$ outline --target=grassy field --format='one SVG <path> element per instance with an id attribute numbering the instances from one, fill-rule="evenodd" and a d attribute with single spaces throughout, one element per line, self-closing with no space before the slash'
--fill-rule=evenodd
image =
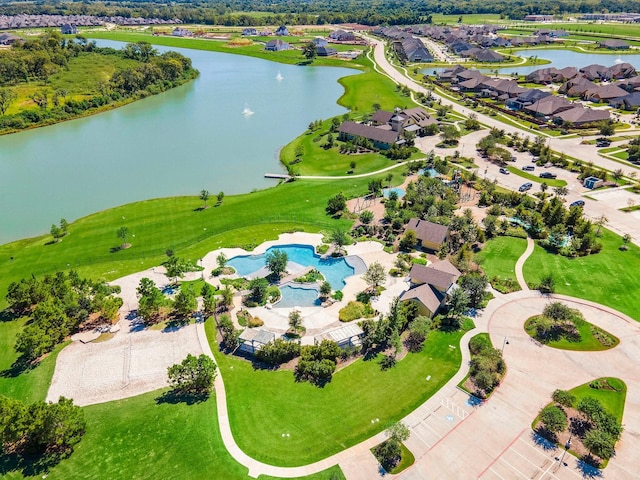
<path id="1" fill-rule="evenodd" d="M 602 251 L 597 254 L 573 259 L 546 252 L 543 248 L 536 246 L 534 252 L 524 265 L 524 274 L 528 283 L 538 284 L 544 275 L 552 274 L 555 280 L 556 292 L 597 302 L 618 310 L 640 321 L 640 299 L 636 293 L 640 288 L 640 278 L 637 274 L 640 268 L 640 248 L 630 243 L 628 251 L 621 251 L 617 248 L 622 244 L 620 237 L 603 228 L 600 240 L 603 246 Z M 488 260 L 486 264 L 493 263 Z"/>
<path id="2" fill-rule="evenodd" d="M 381 371 L 377 360 L 367 361 L 359 360 L 335 374 L 332 381 L 323 388 L 318 388 L 307 383 L 296 383 L 292 371 L 255 370 L 249 362 L 219 353 L 214 341 L 214 322 L 207 322 L 206 326 L 209 339 L 225 382 L 231 427 L 237 443 L 246 454 L 263 462 L 281 466 L 294 466 L 316 461 L 343 450 L 381 431 L 410 412 L 432 395 L 458 370 L 460 363 L 459 341 L 464 332 L 446 333 L 438 331 L 430 333 L 422 353 L 408 355 L 390 370 Z M 424 380 L 427 375 L 431 376 L 429 381 Z M 283 438 L 283 432 L 291 435 Z"/>
<path id="3" fill-rule="evenodd" d="M 501 18 L 499 14 L 467 14 L 459 15 L 455 14 L 447 15 L 434 13 L 432 16 L 432 24 L 458 24 L 461 17 L 462 21 L 459 23 L 466 24 L 485 24 L 506 23 L 510 21 Z"/>
<path id="4" fill-rule="evenodd" d="M 590 387 L 589 383 L 581 385 L 568 391 L 576 397 L 576 404 L 582 399 L 586 397 L 593 397 L 599 400 L 605 408 L 617 418 L 619 422 L 622 422 L 627 388 L 625 383 L 621 380 L 617 378 L 605 377 L 597 380 L 603 380 L 615 386 L 616 390 L 610 389 L 595 389 Z"/>
<path id="5" fill-rule="evenodd" d="M 7 111 L 7 114 L 13 114 L 25 108 L 34 109 L 38 108 L 30 97 L 37 91 L 45 89 L 51 92 L 61 89 L 68 91 L 67 99 L 79 100 L 96 94 L 98 82 L 109 79 L 114 72 L 137 65 L 136 61 L 125 59 L 112 55 L 103 55 L 95 53 L 81 53 L 78 57 L 74 57 L 69 60 L 67 69 L 61 70 L 49 78 L 47 83 L 39 82 L 21 83 L 13 88 L 18 96 L 16 100 Z M 50 102 L 49 108 L 54 107 Z"/>
<path id="6" fill-rule="evenodd" d="M 278 234 L 296 229 L 314 232 L 348 224 L 347 220 L 335 221 L 324 213 L 327 198 L 342 190 L 347 197 L 365 194 L 369 178 L 330 181 L 298 181 L 273 188 L 242 195 L 224 197 L 223 205 L 202 211 L 197 209 L 202 203 L 197 197 L 175 197 L 132 203 L 87 216 L 70 225 L 70 234 L 57 244 L 45 245 L 51 237 L 45 236 L 21 240 L 0 246 L 0 264 L 3 274 L 0 280 L 0 309 L 4 304 L 4 297 L 9 283 L 34 274 L 38 275 L 74 268 L 82 275 L 111 280 L 158 264 L 166 259 L 165 250 L 172 249 L 179 256 L 194 260 L 221 246 L 244 246 L 250 249 L 267 239 L 276 239 Z M 124 225 L 130 229 L 132 247 L 123 251 L 110 251 L 120 243 L 115 232 Z"/>
<path id="7" fill-rule="evenodd" d="M 618 338 L 605 331 L 606 335 L 615 340 L 615 344 L 611 346 L 605 346 L 594 336 L 591 330 L 593 325 L 583 320 L 575 321 L 576 328 L 580 334 L 581 338 L 579 342 L 571 342 L 564 338 L 543 343 L 547 346 L 559 349 L 573 351 L 598 351 L 607 350 L 615 347 L 619 342 Z M 524 328 L 528 335 L 538 340 L 542 340 L 536 336 L 536 331 L 532 321 L 538 317 L 532 317 L 525 322 Z"/>
<path id="8" fill-rule="evenodd" d="M 526 249 L 526 240 L 521 238 L 509 237 L 502 236 L 496 237 L 487 242 L 483 248 L 477 255 L 479 261 L 488 278 L 498 277 L 503 279 L 510 278 L 516 281 L 515 270 L 515 265 L 519 257 L 523 254 Z"/>
<path id="9" fill-rule="evenodd" d="M 14 479 L 26 478 L 73 479 L 101 478 L 116 480 L 163 478 L 174 480 L 212 478 L 231 480 L 249 480 L 248 470 L 233 459 L 223 445 L 218 426 L 215 396 L 204 402 L 191 405 L 158 401 L 162 391 L 157 391 L 119 401 L 85 407 L 84 411 L 87 422 L 87 432 L 71 457 L 63 461 L 44 477 L 40 471 L 34 476 L 24 475 L 5 463 L 0 466 L 1 478 Z M 334 473 L 338 479 L 345 479 L 337 466 L 320 473 L 304 477 L 299 480 L 328 480 Z M 259 480 L 278 480 L 273 477 L 259 476 Z"/>
<path id="10" fill-rule="evenodd" d="M 265 51 L 263 44 L 256 43 L 252 45 L 240 47 L 229 46 L 226 41 L 191 38 L 183 38 L 168 36 L 154 36 L 148 33 L 120 32 L 104 32 L 92 31 L 85 34 L 90 39 L 102 39 L 126 42 L 146 41 L 156 45 L 212 51 L 224 53 L 238 54 L 261 58 L 276 62 L 288 64 L 298 64 L 306 60 L 300 50 L 291 50 L 276 52 Z M 321 65 L 359 68 L 359 60 L 347 61 L 336 58 L 318 57 L 314 60 L 313 65 Z M 350 46 L 349 50 L 362 49 L 362 47 Z"/>
<path id="11" fill-rule="evenodd" d="M 516 167 L 508 166 L 507 168 L 509 172 L 536 183 L 546 183 L 550 187 L 562 187 L 567 185 L 567 182 L 561 179 L 551 179 L 541 178 L 538 176 L 524 171 Z"/>

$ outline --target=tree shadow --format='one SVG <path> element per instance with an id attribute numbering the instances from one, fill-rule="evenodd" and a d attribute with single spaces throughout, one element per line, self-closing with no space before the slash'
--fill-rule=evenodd
<path id="1" fill-rule="evenodd" d="M 39 365 L 39 362 L 35 362 L 31 361 L 23 355 L 22 355 L 14 361 L 10 367 L 4 370 L 0 371 L 0 377 L 5 378 L 15 378 L 26 372 L 27 372 L 35 368 Z"/>
<path id="2" fill-rule="evenodd" d="M 542 427 L 538 427 L 535 432 L 532 432 L 531 437 L 535 444 L 543 449 L 543 450 L 548 451 L 556 450 L 557 448 L 556 444 L 549 436 L 556 438 L 555 434 L 549 432 L 546 428 Z"/>
<path id="3" fill-rule="evenodd" d="M 577 467 L 580 472 L 584 478 L 600 478 L 603 476 L 603 472 L 600 469 L 601 461 L 595 457 L 589 454 L 587 454 L 577 461 Z"/>
<path id="4" fill-rule="evenodd" d="M 116 247 L 111 247 L 109 251 L 113 254 L 114 253 L 116 253 L 122 250 L 121 246 L 114 246 Z"/>
<path id="5" fill-rule="evenodd" d="M 20 472 L 24 477 L 41 476 L 46 477 L 46 474 L 63 459 L 70 455 L 71 451 L 64 454 L 58 453 L 34 455 L 26 454 L 6 454 L 0 455 L 0 476 L 4 477 L 13 472 Z"/>
<path id="6" fill-rule="evenodd" d="M 0 322 L 2 323 L 11 321 L 15 320 L 20 317 L 19 316 L 19 315 L 7 308 L 0 311 Z"/>
<path id="7" fill-rule="evenodd" d="M 200 394 L 190 394 L 180 393 L 173 390 L 170 390 L 165 392 L 159 396 L 155 400 L 157 405 L 165 404 L 169 404 L 173 405 L 183 403 L 188 405 L 192 405 L 202 403 L 208 400 L 211 394 L 208 392 Z"/>

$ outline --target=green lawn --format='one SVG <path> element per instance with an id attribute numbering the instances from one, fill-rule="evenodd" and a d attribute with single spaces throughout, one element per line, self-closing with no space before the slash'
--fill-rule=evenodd
<path id="1" fill-rule="evenodd" d="M 225 197 L 222 205 L 202 211 L 197 209 L 202 202 L 196 197 L 174 197 L 137 202 L 96 213 L 71 223 L 68 234 L 60 243 L 48 245 L 49 236 L 21 240 L 0 246 L 0 309 L 5 303 L 4 298 L 8 284 L 33 274 L 37 276 L 69 268 L 75 268 L 81 275 L 111 280 L 159 264 L 166 259 L 165 251 L 172 248 L 177 256 L 194 260 L 219 247 L 244 246 L 250 248 L 285 231 L 301 230 L 315 232 L 349 224 L 347 220 L 335 221 L 324 213 L 327 199 L 342 190 L 347 197 L 364 194 L 371 178 L 330 181 L 301 180 L 274 188 L 241 195 Z M 124 224 L 136 238 L 131 238 L 132 247 L 123 251 L 109 252 L 120 243 L 115 232 Z"/>
<path id="2" fill-rule="evenodd" d="M 255 370 L 249 362 L 219 353 L 215 342 L 213 322 L 209 321 L 206 326 L 211 345 L 225 382 L 231 427 L 237 443 L 249 456 L 270 464 L 282 466 L 295 466 L 317 461 L 353 445 L 383 430 L 391 423 L 400 419 L 438 391 L 460 367 L 459 341 L 464 332 L 449 333 L 431 332 L 422 353 L 409 355 L 400 361 L 396 367 L 383 372 L 377 361 L 358 361 L 334 375 L 333 380 L 322 389 L 306 383 L 296 383 L 292 371 Z M 283 438 L 282 433 L 291 435 Z"/>
<path id="3" fill-rule="evenodd" d="M 411 451 L 402 443 L 400 443 L 401 451 L 401 461 L 388 473 L 394 474 L 398 474 L 410 467 L 415 462 L 415 458 Z"/>
<path id="4" fill-rule="evenodd" d="M 617 378 L 605 377 L 594 381 L 602 380 L 615 386 L 616 390 L 610 389 L 594 389 L 589 386 L 590 382 L 571 389 L 568 391 L 576 397 L 576 404 L 582 399 L 586 397 L 592 397 L 598 399 L 606 409 L 616 417 L 619 422 L 622 422 L 626 396 L 627 388 L 625 383 L 621 380 Z"/>
<path id="5" fill-rule="evenodd" d="M 547 346 L 563 350 L 576 351 L 598 351 L 607 350 L 613 348 L 619 343 L 619 339 L 608 332 L 603 331 L 606 335 L 614 340 L 615 344 L 611 346 L 605 346 L 593 335 L 592 330 L 593 325 L 586 321 L 578 319 L 575 323 L 577 329 L 582 339 L 578 342 L 572 342 L 564 338 L 547 342 L 542 342 Z M 533 320 L 538 317 L 536 316 L 526 320 L 524 327 L 528 335 L 537 340 L 542 340 L 536 336 L 535 328 L 533 325 Z"/>
<path id="6" fill-rule="evenodd" d="M 83 408 L 87 422 L 87 432 L 70 457 L 51 470 L 46 478 L 54 479 L 161 479 L 184 480 L 211 478 L 230 480 L 249 480 L 248 470 L 233 459 L 223 445 L 218 426 L 215 396 L 205 402 L 188 405 L 184 403 L 159 403 L 155 401 L 163 391 L 157 391 L 119 401 L 90 406 Z M 304 477 L 305 480 L 328 480 L 333 472 L 339 480 L 345 478 L 337 466 L 318 474 Z M 20 471 L 7 471 L 7 464 L 1 464 L 0 471 L 1 478 L 14 479 L 24 478 Z M 277 480 L 272 477 L 260 476 L 261 480 Z M 33 477 L 44 478 L 41 472 Z"/>
<path id="7" fill-rule="evenodd" d="M 487 242 L 483 248 L 477 255 L 480 262 L 481 266 L 488 278 L 498 277 L 502 279 L 509 278 L 516 281 L 515 270 L 515 265 L 519 257 L 523 254 L 526 249 L 526 240 L 521 238 L 501 236 L 494 238 Z"/>
<path id="8" fill-rule="evenodd" d="M 508 166 L 507 168 L 509 172 L 524 178 L 531 181 L 539 183 L 546 183 L 550 187 L 563 187 L 567 185 L 567 182 L 561 179 L 551 179 L 541 178 L 538 176 L 524 171 L 516 167 Z"/>
<path id="9" fill-rule="evenodd" d="M 628 251 L 621 251 L 617 248 L 622 244 L 621 238 L 604 228 L 600 240 L 603 246 L 601 253 L 573 259 L 546 252 L 543 248 L 536 246 L 534 252 L 524 265 L 524 274 L 528 283 L 538 284 L 544 275 L 550 274 L 554 275 L 557 293 L 583 298 L 615 308 L 640 322 L 640 298 L 637 294 L 640 289 L 640 278 L 637 274 L 640 269 L 640 248 L 630 243 Z"/>

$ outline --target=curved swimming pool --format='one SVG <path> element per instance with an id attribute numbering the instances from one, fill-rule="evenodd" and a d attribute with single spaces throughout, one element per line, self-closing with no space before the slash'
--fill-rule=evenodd
<path id="1" fill-rule="evenodd" d="M 292 308 L 297 306 L 302 307 L 306 307 L 321 306 L 321 302 L 319 298 L 319 291 L 317 288 L 301 286 L 285 285 L 279 289 L 282 295 L 281 300 L 274 305 L 275 308 Z"/>
<path id="2" fill-rule="evenodd" d="M 312 267 L 319 270 L 335 291 L 343 288 L 346 284 L 345 279 L 355 274 L 355 269 L 348 262 L 345 258 L 322 258 L 316 254 L 313 246 L 297 244 L 290 244 L 270 247 L 264 254 L 254 255 L 237 256 L 230 259 L 227 264 L 235 268 L 239 276 L 248 276 L 264 268 L 266 264 L 266 254 L 274 250 L 284 251 L 288 257 L 288 261 L 300 265 L 301 268 Z"/>

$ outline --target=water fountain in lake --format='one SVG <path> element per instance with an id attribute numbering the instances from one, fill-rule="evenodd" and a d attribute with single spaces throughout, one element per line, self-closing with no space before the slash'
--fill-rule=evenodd
<path id="1" fill-rule="evenodd" d="M 245 105 L 243 110 L 242 113 L 245 116 L 249 116 L 254 114 L 254 112 L 249 108 L 248 103 L 245 102 Z"/>
<path id="2" fill-rule="evenodd" d="M 275 78 L 276 78 L 276 80 L 280 81 L 284 79 L 284 78 L 279 70 L 278 73 Z"/>

